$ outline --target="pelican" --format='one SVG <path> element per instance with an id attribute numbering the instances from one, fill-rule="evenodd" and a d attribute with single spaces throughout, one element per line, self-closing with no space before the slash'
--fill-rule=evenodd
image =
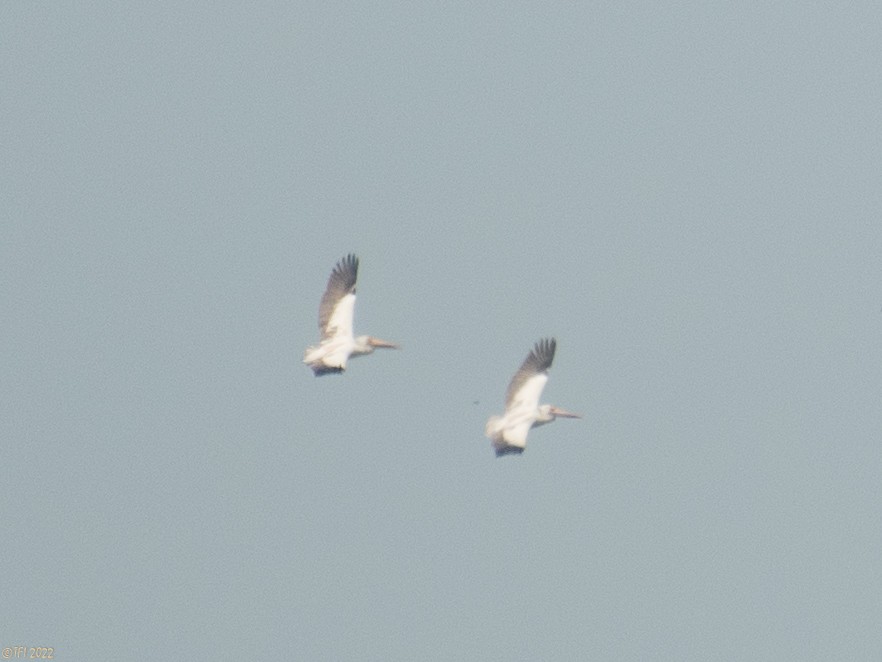
<path id="1" fill-rule="evenodd" d="M 553 362 L 556 346 L 555 338 L 539 340 L 510 382 L 506 395 L 506 408 L 503 416 L 492 416 L 486 424 L 485 433 L 491 440 L 497 457 L 509 454 L 520 454 L 524 451 L 529 430 L 551 422 L 557 417 L 570 418 L 582 418 L 579 415 L 548 404 L 539 405 L 539 398 L 548 379 L 547 372 Z"/>
<path id="2" fill-rule="evenodd" d="M 399 348 L 396 344 L 365 335 L 353 337 L 353 322 L 358 262 L 358 258 L 353 254 L 349 254 L 337 262 L 331 274 L 319 307 L 319 327 L 321 331 L 321 339 L 320 344 L 308 347 L 305 352 L 303 362 L 310 366 L 316 377 L 331 373 L 343 373 L 349 358 L 372 353 L 375 348 Z"/>

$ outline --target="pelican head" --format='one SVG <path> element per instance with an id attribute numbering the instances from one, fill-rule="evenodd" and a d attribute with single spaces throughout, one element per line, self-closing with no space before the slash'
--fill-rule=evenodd
<path id="1" fill-rule="evenodd" d="M 539 413 L 537 417 L 535 425 L 538 425 L 550 422 L 559 417 L 564 418 L 575 418 L 580 419 L 582 416 L 552 405 L 547 404 L 539 407 Z"/>
<path id="2" fill-rule="evenodd" d="M 394 343 L 369 336 L 360 336 L 355 339 L 355 346 L 353 351 L 353 355 L 358 355 L 369 354 L 373 352 L 375 348 L 382 348 L 399 349 L 399 345 Z"/>

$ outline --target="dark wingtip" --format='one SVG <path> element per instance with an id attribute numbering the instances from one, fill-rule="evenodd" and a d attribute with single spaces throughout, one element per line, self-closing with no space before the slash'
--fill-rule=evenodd
<path id="1" fill-rule="evenodd" d="M 524 448 L 519 447 L 515 446 L 507 446 L 495 449 L 496 458 L 508 455 L 512 455 L 514 454 L 519 455 L 524 452 Z"/>
<path id="2" fill-rule="evenodd" d="M 359 264 L 359 260 L 357 256 L 353 253 L 349 253 L 341 259 L 338 263 L 338 265 L 351 269 L 357 272 Z"/>
<path id="3" fill-rule="evenodd" d="M 535 343 L 532 351 L 532 355 L 536 359 L 538 370 L 548 370 L 552 364 L 556 349 L 556 339 L 554 337 L 541 339 Z"/>
<path id="4" fill-rule="evenodd" d="M 556 349 L 556 339 L 553 337 L 549 338 L 544 338 L 535 343 L 535 348 L 537 352 L 544 353 L 549 353 L 553 356 Z"/>
<path id="5" fill-rule="evenodd" d="M 332 278 L 336 276 L 342 279 L 346 288 L 350 291 L 354 292 L 357 279 L 357 275 L 359 264 L 358 257 L 353 253 L 349 253 L 338 261 L 335 266 L 333 271 Z"/>
<path id="6" fill-rule="evenodd" d="M 314 374 L 315 378 L 329 374 L 340 374 L 344 372 L 344 368 L 338 367 L 334 367 L 323 366 L 319 367 L 313 367 Z"/>

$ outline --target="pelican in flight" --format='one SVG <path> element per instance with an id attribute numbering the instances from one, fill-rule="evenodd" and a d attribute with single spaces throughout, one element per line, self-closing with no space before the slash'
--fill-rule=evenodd
<path id="1" fill-rule="evenodd" d="M 396 344 L 365 335 L 353 337 L 353 322 L 358 262 L 358 258 L 352 253 L 337 262 L 331 274 L 319 307 L 319 327 L 321 331 L 321 340 L 319 344 L 308 347 L 305 352 L 303 362 L 310 366 L 316 377 L 331 373 L 343 373 L 349 358 L 372 353 L 375 348 L 399 348 Z"/>
<path id="2" fill-rule="evenodd" d="M 491 440 L 497 457 L 509 454 L 520 454 L 524 451 L 529 430 L 553 421 L 556 417 L 571 418 L 581 418 L 581 416 L 548 404 L 539 405 L 539 398 L 548 379 L 547 372 L 553 362 L 556 346 L 555 338 L 539 340 L 534 347 L 510 382 L 506 396 L 506 408 L 503 416 L 492 416 L 486 424 L 485 433 Z"/>

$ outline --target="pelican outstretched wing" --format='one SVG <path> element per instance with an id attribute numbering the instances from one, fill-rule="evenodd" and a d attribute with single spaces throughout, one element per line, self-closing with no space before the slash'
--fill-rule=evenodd
<path id="1" fill-rule="evenodd" d="M 328 283 L 320 304 L 319 313 L 319 325 L 323 341 L 340 334 L 351 336 L 352 332 L 358 264 L 358 258 L 353 254 L 349 254 L 336 264 L 329 278 Z"/>
<path id="2" fill-rule="evenodd" d="M 556 346 L 555 338 L 539 340 L 509 383 L 506 395 L 506 410 L 520 405 L 532 411 L 537 406 L 542 391 L 548 378 L 547 372 L 551 365 L 554 357 Z"/>

